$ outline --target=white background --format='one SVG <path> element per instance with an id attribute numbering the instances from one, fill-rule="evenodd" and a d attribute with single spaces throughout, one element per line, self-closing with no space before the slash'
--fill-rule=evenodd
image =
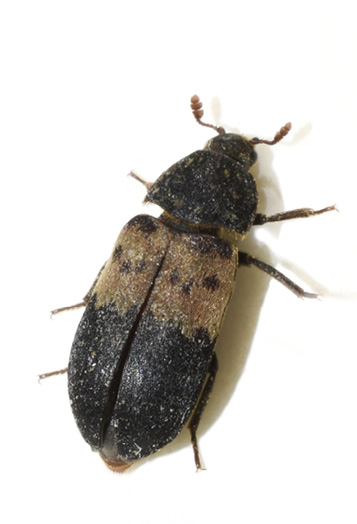
<path id="1" fill-rule="evenodd" d="M 355 11 L 351 2 L 206 1 L 202 2 L 22 1 L 2 1 L 0 9 L 0 139 L 2 272 L 1 461 L 3 522 L 56 522 L 186 523 L 223 522 L 288 524 L 326 522 L 356 523 L 357 460 L 356 227 L 356 43 Z M 175 442 L 125 475 L 112 474 L 82 440 L 71 414 L 64 375 L 38 384 L 37 374 L 66 366 L 80 310 L 50 319 L 49 309 L 78 302 L 87 291 L 126 220 L 143 210 L 144 187 L 126 176 L 132 168 L 151 181 L 174 162 L 202 146 L 214 133 L 197 125 L 190 114 L 189 99 L 195 92 L 203 99 L 206 119 L 231 131 L 269 138 L 289 119 L 294 123 L 290 135 L 275 147 L 258 146 L 260 162 L 254 168 L 261 194 L 261 211 L 269 213 L 306 206 L 317 209 L 336 202 L 340 213 L 255 228 L 243 248 L 278 267 L 306 289 L 321 293 L 321 300 L 300 300 L 255 269 L 242 268 L 217 349 L 221 366 L 214 391 L 200 427 L 200 448 L 207 470 L 196 474 L 187 430 Z"/>

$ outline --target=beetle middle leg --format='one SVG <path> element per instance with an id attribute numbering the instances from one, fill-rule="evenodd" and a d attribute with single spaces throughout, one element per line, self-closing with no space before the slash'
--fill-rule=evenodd
<path id="1" fill-rule="evenodd" d="M 192 414 L 188 425 L 191 435 L 191 441 L 193 448 L 196 467 L 197 471 L 202 469 L 200 458 L 197 438 L 197 434 L 196 434 L 201 417 L 208 400 L 214 384 L 215 378 L 218 368 L 218 361 L 215 353 L 214 353 L 208 372 L 208 377 L 206 381 L 198 401 Z"/>
<path id="2" fill-rule="evenodd" d="M 94 288 L 97 282 L 99 277 L 105 267 L 105 263 L 100 270 L 96 278 L 88 292 L 85 296 L 82 301 L 76 304 L 69 306 L 58 308 L 51 311 L 51 316 L 66 311 L 76 309 L 82 307 L 86 307 L 90 299 Z M 67 367 L 60 370 L 45 373 L 38 375 L 38 380 L 40 381 L 44 379 L 48 378 L 52 376 L 59 375 L 67 373 L 68 369 Z"/>
<path id="3" fill-rule="evenodd" d="M 239 265 L 254 266 L 266 273 L 270 276 L 278 281 L 286 287 L 295 294 L 298 298 L 317 298 L 319 294 L 304 291 L 303 289 L 287 277 L 282 273 L 272 266 L 252 256 L 247 253 L 239 251 Z"/>

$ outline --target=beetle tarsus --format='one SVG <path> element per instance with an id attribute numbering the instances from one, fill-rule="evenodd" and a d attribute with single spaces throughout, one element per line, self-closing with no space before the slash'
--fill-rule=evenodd
<path id="1" fill-rule="evenodd" d="M 191 435 L 191 441 L 193 448 L 195 462 L 197 471 L 204 469 L 201 463 L 196 432 L 203 412 L 208 400 L 213 387 L 216 375 L 218 368 L 218 361 L 215 353 L 214 353 L 208 372 L 208 377 L 205 383 L 201 393 L 200 397 L 192 414 L 188 427 L 190 431 Z"/>
<path id="2" fill-rule="evenodd" d="M 314 210 L 310 208 L 301 208 L 279 213 L 272 215 L 268 216 L 260 213 L 256 214 L 255 219 L 253 225 L 262 225 L 269 222 L 276 222 L 288 220 L 298 218 L 307 218 L 307 217 L 319 215 L 326 212 L 337 210 L 336 205 L 332 205 L 319 210 Z"/>
<path id="3" fill-rule="evenodd" d="M 203 468 L 201 463 L 198 445 L 197 436 L 195 431 L 191 428 L 191 441 L 194 453 L 194 458 L 196 467 L 196 471 L 200 471 L 206 469 L 204 468 Z"/>

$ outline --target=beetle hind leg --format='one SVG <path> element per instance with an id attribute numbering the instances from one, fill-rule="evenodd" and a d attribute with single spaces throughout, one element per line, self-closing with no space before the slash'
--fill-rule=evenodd
<path id="1" fill-rule="evenodd" d="M 203 469 L 201 463 L 198 445 L 197 435 L 197 431 L 200 420 L 208 400 L 213 387 L 216 375 L 218 368 L 218 363 L 217 358 L 215 353 L 214 353 L 208 372 L 207 379 L 205 383 L 198 401 L 192 414 L 188 426 L 191 436 L 191 441 L 193 448 L 195 462 L 197 471 Z"/>

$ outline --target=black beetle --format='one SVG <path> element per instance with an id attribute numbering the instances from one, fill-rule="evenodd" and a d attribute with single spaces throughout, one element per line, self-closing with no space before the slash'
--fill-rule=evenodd
<path id="1" fill-rule="evenodd" d="M 131 174 L 146 185 L 148 191 L 145 201 L 157 204 L 165 211 L 158 219 L 145 215 L 136 216 L 122 230 L 110 256 L 83 302 L 72 307 L 86 306 L 73 343 L 68 368 L 68 388 L 73 414 L 84 439 L 100 454 L 110 468 L 122 472 L 136 460 L 152 454 L 174 439 L 188 422 L 197 470 L 201 468 L 196 435 L 198 424 L 214 382 L 217 366 L 214 347 L 232 291 L 238 264 L 257 267 L 281 282 L 298 296 L 313 298 L 315 294 L 306 292 L 274 268 L 237 249 L 235 241 L 245 236 L 253 225 L 315 215 L 332 210 L 334 205 L 317 211 L 305 208 L 268 216 L 257 213 L 258 196 L 255 181 L 248 169 L 258 160 L 254 145 L 263 143 L 273 145 L 282 139 L 292 127 L 286 123 L 271 141 L 245 138 L 201 121 L 203 114 L 201 102 L 196 95 L 190 100 L 193 113 L 199 124 L 216 129 L 219 135 L 208 142 L 204 150 L 197 151 L 173 165 L 152 184 L 146 183 L 133 173 Z"/>

